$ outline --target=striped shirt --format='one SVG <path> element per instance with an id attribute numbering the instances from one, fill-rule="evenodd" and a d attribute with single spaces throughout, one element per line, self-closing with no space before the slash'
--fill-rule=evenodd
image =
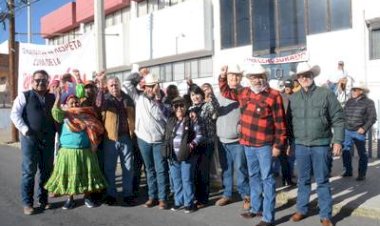
<path id="1" fill-rule="evenodd" d="M 258 147 L 266 145 L 272 145 L 278 148 L 282 149 L 286 143 L 287 136 L 286 133 L 286 126 L 285 113 L 282 98 L 279 92 L 268 87 L 267 89 L 257 94 L 252 91 L 249 87 L 237 90 L 230 89 L 225 78 L 219 78 L 219 83 L 221 94 L 225 97 L 239 102 L 239 104 L 241 111 L 240 123 L 241 127 L 241 131 L 240 144 L 247 146 L 251 146 Z"/>

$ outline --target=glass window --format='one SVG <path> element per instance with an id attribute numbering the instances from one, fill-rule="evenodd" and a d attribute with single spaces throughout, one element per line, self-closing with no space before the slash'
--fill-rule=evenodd
<path id="1" fill-rule="evenodd" d="M 274 48 L 276 43 L 275 36 L 275 26 L 274 22 L 275 18 L 274 13 L 274 0 L 252 0 L 253 8 L 253 17 L 254 21 L 253 28 L 254 33 L 253 38 L 253 46 L 254 50 L 265 50 Z"/>
<path id="2" fill-rule="evenodd" d="M 221 47 L 224 48 L 228 48 L 233 47 L 234 38 L 233 37 L 234 32 L 233 27 L 233 1 L 231 0 L 220 0 L 220 8 L 221 10 L 220 14 L 221 32 Z"/>
<path id="3" fill-rule="evenodd" d="M 340 29 L 349 28 L 351 27 L 351 1 L 347 0 L 330 0 L 331 18 L 331 30 L 336 30 Z"/>
<path id="4" fill-rule="evenodd" d="M 370 31 L 370 59 L 372 60 L 376 59 L 380 59 L 380 28 Z"/>
<path id="5" fill-rule="evenodd" d="M 283 47 L 301 44 L 305 44 L 306 40 L 304 22 L 304 0 L 287 0 L 285 1 L 279 1 L 279 43 L 279 47 Z"/>
<path id="6" fill-rule="evenodd" d="M 174 63 L 173 68 L 173 73 L 174 81 L 183 80 L 185 79 L 185 71 L 184 62 L 176 62 L 178 63 Z"/>
<path id="7" fill-rule="evenodd" d="M 237 46 L 246 45 L 250 43 L 250 28 L 249 30 L 250 24 L 250 13 L 249 0 L 238 0 L 240 1 L 235 1 L 236 15 L 236 30 Z"/>
<path id="8" fill-rule="evenodd" d="M 212 75 L 212 62 L 211 58 L 204 58 L 199 60 L 199 68 L 200 74 L 199 72 L 199 77 L 211 77 Z"/>
<path id="9" fill-rule="evenodd" d="M 172 64 L 164 64 L 166 65 L 161 65 L 160 68 L 160 76 L 159 76 L 161 80 L 166 82 L 171 81 L 173 80 L 172 75 Z"/>
<path id="10" fill-rule="evenodd" d="M 158 66 L 153 66 L 155 67 L 150 67 L 148 68 L 150 72 L 150 73 L 160 76 L 161 79 L 160 72 L 160 67 Z"/>
<path id="11" fill-rule="evenodd" d="M 309 21 L 308 28 L 308 33 L 311 34 L 319 33 L 327 31 L 327 0 L 308 0 L 308 23 Z"/>
<path id="12" fill-rule="evenodd" d="M 191 74 L 189 74 L 190 78 L 197 78 L 199 77 L 199 73 L 198 60 L 194 60 L 192 61 L 191 62 Z"/>

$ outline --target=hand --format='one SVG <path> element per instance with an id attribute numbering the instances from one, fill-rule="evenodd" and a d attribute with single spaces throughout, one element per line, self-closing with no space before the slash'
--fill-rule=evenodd
<path id="1" fill-rule="evenodd" d="M 274 157 L 278 157 L 279 156 L 281 151 L 280 150 L 280 149 L 274 146 L 273 145 L 272 152 L 272 156 Z"/>
<path id="2" fill-rule="evenodd" d="M 357 131 L 357 133 L 361 134 L 362 136 L 365 132 L 365 130 L 364 129 L 360 127 Z"/>
<path id="3" fill-rule="evenodd" d="M 61 87 L 56 87 L 54 90 L 55 97 L 60 99 L 61 95 Z"/>
<path id="4" fill-rule="evenodd" d="M 221 78 L 226 78 L 228 69 L 228 67 L 229 66 L 225 65 L 223 67 L 222 65 L 221 72 L 220 76 L 221 74 Z"/>
<path id="5" fill-rule="evenodd" d="M 190 77 L 188 80 L 187 78 L 187 82 L 186 80 L 188 86 L 191 86 L 193 83 L 192 79 Z"/>
<path id="6" fill-rule="evenodd" d="M 293 151 L 293 147 L 292 149 L 290 144 L 287 148 L 286 153 L 287 156 L 291 156 L 292 155 L 294 150 Z"/>
<path id="7" fill-rule="evenodd" d="M 158 99 L 161 99 L 160 85 L 158 83 L 156 84 L 155 84 L 153 88 L 153 92 L 155 93 L 155 97 Z"/>
<path id="8" fill-rule="evenodd" d="M 197 117 L 197 114 L 195 112 L 191 112 L 190 111 L 189 116 L 192 121 L 196 121 Z"/>
<path id="9" fill-rule="evenodd" d="M 333 146 L 333 155 L 336 156 L 340 156 L 342 151 L 342 145 L 340 144 L 334 143 Z"/>

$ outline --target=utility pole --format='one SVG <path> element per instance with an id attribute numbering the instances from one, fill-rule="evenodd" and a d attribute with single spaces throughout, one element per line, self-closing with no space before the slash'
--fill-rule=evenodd
<path id="1" fill-rule="evenodd" d="M 31 0 L 27 0 L 27 34 L 28 32 L 27 38 L 27 42 L 30 43 L 32 42 L 32 38 L 31 23 Z"/>
<path id="2" fill-rule="evenodd" d="M 96 63 L 96 68 L 97 72 L 101 71 L 106 70 L 105 47 L 105 21 L 104 4 L 104 0 L 94 0 L 94 17 L 95 33 Z"/>
<path id="3" fill-rule="evenodd" d="M 9 75 L 8 75 L 10 87 L 10 94 L 12 102 L 16 98 L 17 92 L 16 85 L 17 87 L 17 79 L 15 67 L 16 66 L 15 57 L 16 52 L 15 37 L 15 21 L 14 10 L 15 6 L 14 4 L 14 0 L 8 0 L 9 20 L 9 35 L 8 46 L 9 52 L 8 50 L 9 62 Z M 11 136 L 11 141 L 13 142 L 17 142 L 18 140 L 18 132 L 14 125 L 12 123 Z"/>

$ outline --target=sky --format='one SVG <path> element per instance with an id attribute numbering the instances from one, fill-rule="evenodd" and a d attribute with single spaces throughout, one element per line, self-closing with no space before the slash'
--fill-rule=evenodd
<path id="1" fill-rule="evenodd" d="M 34 2 L 31 7 L 31 13 L 32 17 L 31 27 L 32 33 L 40 33 L 40 19 L 44 16 L 66 4 L 69 2 L 73 2 L 75 0 L 31 0 L 31 2 Z M 23 33 L 27 33 L 27 9 L 28 8 L 24 7 L 15 11 L 15 16 L 16 28 L 16 32 Z M 1 23 L 0 25 L 0 43 L 4 42 L 4 41 L 8 40 L 9 35 L 8 26 L 8 20 L 6 23 L 6 31 Z M 36 35 L 32 35 L 32 43 L 39 44 L 44 44 L 45 42 L 43 38 L 38 34 L 34 34 Z M 16 34 L 15 40 L 21 42 L 27 42 L 27 35 L 20 34 Z M 0 11 L 6 10 L 6 0 L 0 0 Z M 20 0 L 14 0 L 17 5 Z"/>

